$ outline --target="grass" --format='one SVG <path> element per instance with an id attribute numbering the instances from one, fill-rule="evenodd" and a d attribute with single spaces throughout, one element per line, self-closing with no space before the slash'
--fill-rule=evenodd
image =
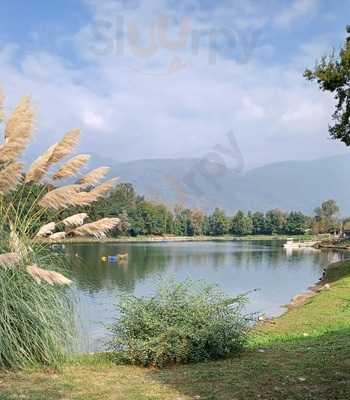
<path id="1" fill-rule="evenodd" d="M 245 400 L 249 399 L 274 400 L 344 400 L 350 397 L 350 261 L 333 265 L 329 270 L 326 278 L 330 285 L 330 290 L 322 291 L 306 301 L 303 306 L 293 309 L 271 323 L 264 323 L 253 332 L 248 349 L 242 353 L 240 357 L 220 361 L 173 367 L 161 371 L 129 366 L 119 366 L 112 363 L 107 355 L 81 356 L 64 365 L 61 371 L 28 370 L 17 373 L 3 372 L 0 376 L 0 399 L 56 400 L 60 399 L 85 400 L 187 400 L 191 399 L 212 400 Z"/>

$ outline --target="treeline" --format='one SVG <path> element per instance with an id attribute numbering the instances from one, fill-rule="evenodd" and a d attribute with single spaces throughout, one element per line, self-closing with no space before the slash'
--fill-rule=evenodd
<path id="1" fill-rule="evenodd" d="M 191 209 L 178 205 L 172 210 L 163 204 L 147 200 L 137 194 L 132 185 L 123 183 L 116 186 L 109 196 L 95 203 L 88 211 L 92 219 L 96 219 L 111 216 L 118 216 L 121 221 L 119 227 L 112 235 L 116 236 L 161 235 L 192 236 L 202 235 L 213 236 L 219 236 L 228 234 L 240 236 L 249 235 L 299 235 L 307 232 L 318 233 L 334 232 L 339 225 L 334 216 L 339 210 L 333 200 L 326 202 L 315 211 L 315 216 L 309 216 L 297 211 L 287 213 L 277 209 L 266 212 L 247 212 L 239 211 L 233 216 L 226 215 L 225 211 L 217 208 L 209 216 L 198 209 Z M 76 212 L 85 212 L 84 208 L 78 208 Z"/>

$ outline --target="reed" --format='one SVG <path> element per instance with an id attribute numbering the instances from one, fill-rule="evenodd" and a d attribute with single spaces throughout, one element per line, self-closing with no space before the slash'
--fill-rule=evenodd
<path id="1" fill-rule="evenodd" d="M 89 161 L 90 157 L 90 155 L 84 154 L 80 154 L 68 161 L 53 175 L 52 179 L 54 180 L 58 180 L 66 178 L 75 176 L 82 167 Z"/>
<path id="2" fill-rule="evenodd" d="M 42 207 L 47 208 L 51 208 L 57 210 L 68 207 L 72 204 L 72 197 L 80 190 L 80 186 L 75 184 L 74 185 L 70 185 L 59 187 L 50 191 L 44 195 L 42 199 L 40 199 L 39 204 Z"/>
<path id="3" fill-rule="evenodd" d="M 103 196 L 114 186 L 114 180 L 109 180 L 90 190 L 86 190 L 105 176 L 107 171 L 106 167 L 94 170 L 82 179 L 83 183 L 60 186 L 52 184 L 62 179 L 76 175 L 89 159 L 89 155 L 78 155 L 67 161 L 50 177 L 50 169 L 70 155 L 79 140 L 80 132 L 76 129 L 69 131 L 61 140 L 54 144 L 34 161 L 27 172 L 23 171 L 20 157 L 28 145 L 34 131 L 34 110 L 29 97 L 24 97 L 8 117 L 4 113 L 4 97 L 0 91 L 0 121 L 4 122 L 4 138 L 0 148 L 0 344 L 0 367 L 15 368 L 39 362 L 48 365 L 58 365 L 64 358 L 70 348 L 74 331 L 71 294 L 67 288 L 72 281 L 65 275 L 67 260 L 53 254 L 48 246 L 38 239 L 45 237 L 55 240 L 63 239 L 68 235 L 103 237 L 118 223 L 118 219 L 106 219 L 82 225 L 89 216 L 85 213 L 75 214 L 62 219 L 61 212 L 71 206 L 80 205 L 76 200 L 79 194 L 86 205 Z M 55 231 L 62 228 L 67 230 Z"/>
<path id="4" fill-rule="evenodd" d="M 38 183 L 41 179 L 48 171 L 50 167 L 50 159 L 53 153 L 55 146 L 55 144 L 48 149 L 33 162 L 30 168 L 25 177 L 25 182 L 27 183 L 31 182 L 36 183 Z"/>
<path id="5" fill-rule="evenodd" d="M 49 235 L 52 234 L 56 227 L 56 224 L 53 222 L 51 222 L 46 224 L 41 227 L 40 228 L 36 235 L 38 237 L 44 237 Z"/>
<path id="6" fill-rule="evenodd" d="M 82 185 L 86 185 L 88 186 L 97 184 L 100 180 L 104 178 L 104 177 L 108 172 L 110 168 L 108 167 L 100 167 L 91 171 L 86 175 L 79 180 L 78 183 Z"/>
<path id="7" fill-rule="evenodd" d="M 66 226 L 73 227 L 77 227 L 83 225 L 85 220 L 89 217 L 88 216 L 86 213 L 79 213 L 66 218 L 63 221 L 62 219 L 62 223 Z"/>
<path id="8" fill-rule="evenodd" d="M 70 232 L 73 236 L 93 236 L 99 239 L 106 238 L 106 234 L 110 231 L 114 229 L 120 222 L 119 218 L 104 218 L 95 222 L 89 223 L 77 228 Z"/>
<path id="9" fill-rule="evenodd" d="M 4 195 L 15 188 L 16 186 L 20 181 L 22 177 L 22 164 L 18 162 L 12 162 L 8 164 L 0 171 L 0 195 Z"/>
<path id="10" fill-rule="evenodd" d="M 4 118 L 4 105 L 5 97 L 3 92 L 0 88 L 0 122 L 2 122 Z"/>

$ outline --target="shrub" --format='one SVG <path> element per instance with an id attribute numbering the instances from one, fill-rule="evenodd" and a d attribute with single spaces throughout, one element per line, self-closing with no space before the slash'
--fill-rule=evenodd
<path id="1" fill-rule="evenodd" d="M 240 296 L 232 298 L 226 295 L 215 286 L 189 280 L 182 283 L 161 283 L 153 297 L 138 298 L 130 295 L 122 295 L 118 305 L 119 317 L 111 327 L 112 337 L 110 348 L 116 352 L 116 356 L 126 362 L 148 366 L 152 365 L 160 367 L 174 363 L 187 363 L 222 358 L 238 353 L 242 348 L 246 340 L 251 316 L 243 315 L 243 307 L 246 301 L 246 296 Z"/>

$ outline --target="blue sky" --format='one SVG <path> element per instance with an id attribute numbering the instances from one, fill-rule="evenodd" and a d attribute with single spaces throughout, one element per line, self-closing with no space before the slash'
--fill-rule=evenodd
<path id="1" fill-rule="evenodd" d="M 123 0 L 68 0 L 34 1 L 2 0 L 0 19 L 0 84 L 6 91 L 9 109 L 22 94 L 31 94 L 38 111 L 38 129 L 32 152 L 40 151 L 70 128 L 79 126 L 83 132 L 81 148 L 119 161 L 146 158 L 202 157 L 217 145 L 227 145 L 227 132 L 233 131 L 247 168 L 286 159 L 310 159 L 346 152 L 344 145 L 329 140 L 327 130 L 334 101 L 302 78 L 303 68 L 314 65 L 315 59 L 341 45 L 344 39 L 350 1 L 334 2 L 323 0 L 209 1 Z"/>

